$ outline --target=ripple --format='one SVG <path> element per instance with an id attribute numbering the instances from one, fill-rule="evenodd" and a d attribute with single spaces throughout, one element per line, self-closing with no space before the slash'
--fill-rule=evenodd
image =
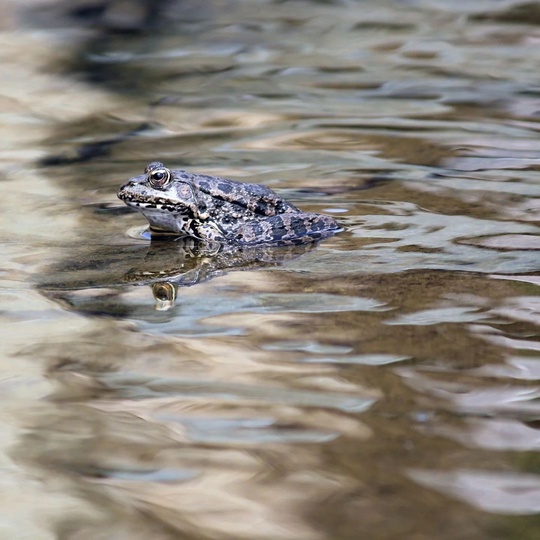
<path id="1" fill-rule="evenodd" d="M 385 324 L 392 325 L 433 325 L 445 323 L 460 323 L 473 322 L 487 318 L 487 315 L 480 313 L 477 308 L 467 307 L 451 307 L 445 308 L 423 310 L 415 313 L 405 314 L 394 319 L 385 321 Z"/>
<path id="2" fill-rule="evenodd" d="M 129 397 L 133 399 L 144 399 L 171 396 L 179 398 L 196 397 L 204 399 L 211 397 L 215 400 L 226 401 L 246 400 L 257 402 L 276 402 L 307 407 L 321 407 L 353 412 L 361 412 L 370 408 L 376 401 L 375 397 L 348 395 L 344 393 L 321 392 L 273 386 L 260 386 L 237 384 L 201 379 L 176 379 L 170 378 L 154 379 L 125 372 L 124 373 L 110 374 L 104 378 L 108 385 L 116 389 L 118 396 Z"/>
<path id="3" fill-rule="evenodd" d="M 401 362 L 403 362 L 410 359 L 410 357 L 387 354 L 365 354 L 361 355 L 351 355 L 335 357 L 327 357 L 323 356 L 319 357 L 306 357 L 301 359 L 300 362 L 311 363 L 346 364 L 370 366 L 379 366 Z"/>
<path id="4" fill-rule="evenodd" d="M 540 510 L 540 480 L 536 475 L 501 471 L 466 470 L 462 469 L 448 472 L 421 470 L 409 470 L 409 477 L 422 485 L 457 498 L 483 511 L 503 515 L 530 515 L 537 514 Z"/>

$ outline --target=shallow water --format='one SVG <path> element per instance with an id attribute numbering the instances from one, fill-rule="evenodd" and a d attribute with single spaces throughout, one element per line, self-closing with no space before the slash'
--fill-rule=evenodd
<path id="1" fill-rule="evenodd" d="M 37 1 L 1 3 L 0 59 L 7 74 L 0 88 L 2 184 L 1 352 L 0 539 L 352 539 L 533 539 L 540 535 L 539 423 L 540 411 L 539 302 L 540 91 L 538 72 L 540 33 L 538 8 L 513 1 L 266 1 L 164 2 L 145 31 L 134 2 L 128 10 L 116 1 L 100 12 Z M 305 210 L 331 213 L 346 230 L 314 247 L 248 250 L 240 255 L 200 253 L 190 242 L 152 242 L 143 236 L 144 219 L 126 210 L 115 195 L 118 186 L 157 158 L 170 166 L 266 184 Z"/>

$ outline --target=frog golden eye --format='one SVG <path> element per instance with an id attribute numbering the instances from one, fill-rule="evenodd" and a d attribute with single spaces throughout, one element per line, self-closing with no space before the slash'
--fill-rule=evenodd
<path id="1" fill-rule="evenodd" d="M 171 178 L 171 174 L 168 168 L 160 168 L 152 170 L 148 174 L 148 180 L 152 187 L 157 188 L 162 188 L 166 186 L 170 182 Z"/>

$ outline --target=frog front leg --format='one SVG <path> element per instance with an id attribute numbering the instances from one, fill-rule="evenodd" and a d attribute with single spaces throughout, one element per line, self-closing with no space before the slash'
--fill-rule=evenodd
<path id="1" fill-rule="evenodd" d="M 286 212 L 278 215 L 247 222 L 235 229 L 227 239 L 233 242 L 242 245 L 272 244 L 277 245 L 287 245 L 315 241 L 330 236 L 339 230 L 339 225 L 329 216 L 311 213 L 299 212 Z"/>

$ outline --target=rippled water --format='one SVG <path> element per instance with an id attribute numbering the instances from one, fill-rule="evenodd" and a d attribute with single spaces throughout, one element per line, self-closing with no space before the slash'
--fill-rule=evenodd
<path id="1" fill-rule="evenodd" d="M 459 2 L 441 0 L 157 2 L 146 20 L 142 2 L 44 2 L 1 2 L 0 60 L 5 74 L 0 89 L 0 158 L 2 162 L 1 385 L 0 462 L 0 539 L 357 539 L 532 539 L 540 535 L 539 419 L 540 411 L 539 302 L 540 89 L 538 79 L 540 33 L 538 4 L 506 0 Z M 141 234 L 145 220 L 125 209 L 115 196 L 118 186 L 156 158 L 174 167 L 266 184 L 305 210 L 331 213 L 346 230 L 317 246 L 209 254 L 186 242 L 151 242 Z"/>

